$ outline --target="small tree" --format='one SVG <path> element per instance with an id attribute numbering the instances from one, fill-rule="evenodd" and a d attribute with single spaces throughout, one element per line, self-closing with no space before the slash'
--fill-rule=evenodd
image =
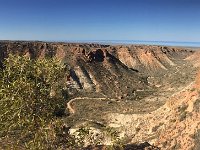
<path id="1" fill-rule="evenodd" d="M 52 141 L 55 141 L 57 132 L 51 128 L 54 126 L 60 124 L 60 119 L 57 117 L 62 115 L 66 99 L 66 95 L 63 98 L 63 94 L 66 94 L 64 80 L 66 75 L 66 67 L 62 65 L 59 61 L 54 58 L 49 59 L 45 59 L 31 60 L 30 58 L 13 55 L 9 55 L 9 57 L 5 60 L 3 69 L 0 74 L 0 141 L 7 139 L 6 145 L 11 142 L 12 146 L 16 145 L 20 145 L 28 148 L 33 147 L 36 149 L 45 149 L 52 146 Z"/>

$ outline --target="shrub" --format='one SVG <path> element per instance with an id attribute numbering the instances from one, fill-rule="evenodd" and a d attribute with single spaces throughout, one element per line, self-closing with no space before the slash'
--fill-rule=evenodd
<path id="1" fill-rule="evenodd" d="M 32 60 L 28 58 L 14 55 L 9 55 L 9 57 L 5 60 L 4 64 L 4 68 L 1 70 L 0 75 L 1 80 L 0 81 L 0 141 L 4 140 L 8 141 L 5 143 L 9 148 L 9 143 L 11 143 L 10 147 L 11 146 L 20 145 L 20 147 L 38 149 L 46 149 L 51 147 L 52 143 L 56 141 L 56 136 L 61 132 L 61 128 L 63 124 L 62 118 L 58 118 L 63 115 L 66 98 L 65 81 L 64 81 L 67 71 L 65 66 L 61 65 L 60 61 L 53 58 L 50 59 Z"/>

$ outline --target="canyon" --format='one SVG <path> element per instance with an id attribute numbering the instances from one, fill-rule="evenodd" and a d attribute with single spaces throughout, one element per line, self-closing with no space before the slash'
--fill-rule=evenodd
<path id="1" fill-rule="evenodd" d="M 106 45 L 94 43 L 76 43 L 28 41 L 0 41 L 0 66 L 3 67 L 3 61 L 10 54 L 17 54 L 34 59 L 39 59 L 57 57 L 68 69 L 70 73 L 66 77 L 66 83 L 69 96 L 69 99 L 66 105 L 66 110 L 68 114 L 65 119 L 66 125 L 70 128 L 69 132 L 73 133 L 73 131 L 83 126 L 89 126 L 93 132 L 91 134 L 101 135 L 101 128 L 106 126 L 115 129 L 119 134 L 119 138 L 124 140 L 126 144 L 138 144 L 146 142 L 150 143 L 149 149 L 162 149 L 171 150 L 175 149 L 186 150 L 200 150 L 200 104 L 199 94 L 200 86 L 200 75 L 199 71 L 200 63 L 199 57 L 200 55 L 199 51 L 191 48 L 158 46 L 150 45 Z M 110 141 L 105 138 L 103 145 L 110 145 Z M 98 149 L 94 147 L 91 149 Z"/>

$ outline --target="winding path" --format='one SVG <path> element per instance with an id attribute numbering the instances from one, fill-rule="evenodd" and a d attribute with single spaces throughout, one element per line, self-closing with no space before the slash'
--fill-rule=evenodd
<path id="1" fill-rule="evenodd" d="M 72 103 L 76 101 L 77 100 L 82 100 L 86 99 L 89 100 L 87 99 L 96 100 L 106 100 L 113 101 L 117 102 L 117 99 L 105 98 L 106 97 L 102 98 L 98 98 L 84 97 L 79 97 L 69 100 L 69 102 L 67 104 L 67 109 L 69 110 L 70 114 L 75 114 L 76 110 L 75 112 L 75 108 L 73 108 Z M 183 88 L 177 92 L 176 92 L 172 95 L 170 96 L 172 97 L 176 96 L 178 94 L 183 91 L 188 89 L 192 87 L 191 86 L 195 83 L 193 82 L 192 81 L 189 85 Z"/>
<path id="2" fill-rule="evenodd" d="M 70 114 L 74 114 L 75 112 L 75 108 L 72 107 L 72 103 L 77 100 L 81 100 L 88 99 L 86 100 L 90 99 L 95 100 L 93 99 L 100 100 L 105 100 L 116 101 L 114 102 L 118 101 L 116 99 L 104 98 L 97 98 L 83 97 L 76 97 L 78 98 L 71 99 L 67 104 L 67 109 L 69 110 Z"/>

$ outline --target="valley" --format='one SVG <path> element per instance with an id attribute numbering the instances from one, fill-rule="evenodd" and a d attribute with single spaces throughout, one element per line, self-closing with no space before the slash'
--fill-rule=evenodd
<path id="1" fill-rule="evenodd" d="M 42 59 L 48 57 L 55 57 L 61 61 L 69 70 L 69 74 L 66 78 L 66 82 L 69 98 L 66 104 L 66 109 L 67 115 L 64 119 L 70 133 L 83 126 L 91 127 L 92 134 L 101 135 L 101 129 L 105 127 L 111 127 L 119 133 L 119 138 L 124 140 L 124 144 L 138 144 L 146 142 L 159 148 L 168 150 L 169 149 L 192 149 L 196 150 L 200 147 L 199 142 L 200 119 L 199 94 L 199 77 L 198 73 L 200 65 L 199 52 L 191 48 L 142 45 L 107 45 L 79 43 L 67 43 L 12 41 L 0 41 L 0 53 L 1 67 L 3 67 L 2 61 L 10 54 L 16 54 L 33 59 Z M 105 136 L 101 145 L 110 145 L 111 143 Z"/>

